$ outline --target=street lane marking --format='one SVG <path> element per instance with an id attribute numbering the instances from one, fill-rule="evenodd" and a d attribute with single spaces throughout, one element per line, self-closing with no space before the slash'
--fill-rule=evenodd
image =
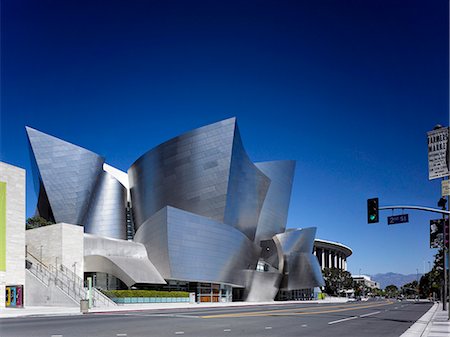
<path id="1" fill-rule="evenodd" d="M 367 313 L 369 314 L 365 314 L 358 316 L 361 318 L 366 317 L 380 313 L 382 311 L 375 311 L 377 312 Z"/>
<path id="2" fill-rule="evenodd" d="M 222 331 L 226 332 L 230 332 L 232 330 L 230 329 L 225 329 Z"/>
<path id="3" fill-rule="evenodd" d="M 248 317 L 271 316 L 279 316 L 302 315 L 310 315 L 317 314 L 338 312 L 369 308 L 374 307 L 390 305 L 395 302 L 386 302 L 380 304 L 358 305 L 354 305 L 340 306 L 339 305 L 340 309 L 329 310 L 311 311 L 299 311 L 299 309 L 273 310 L 268 311 L 246 312 L 240 313 L 220 314 L 216 315 L 200 316 L 200 317 L 205 319 L 212 318 L 237 317 Z M 328 307 L 320 307 L 326 309 Z M 311 308 L 317 310 L 318 308 Z"/>
<path id="4" fill-rule="evenodd" d="M 51 337 L 63 337 L 63 335 L 51 335 Z"/>
<path id="5" fill-rule="evenodd" d="M 121 334 L 116 334 L 117 337 L 125 337 L 128 335 L 124 333 L 119 333 Z"/>
<path id="6" fill-rule="evenodd" d="M 177 335 L 181 335 L 184 334 L 184 331 L 179 331 L 174 333 Z"/>
<path id="7" fill-rule="evenodd" d="M 303 324 L 300 326 L 304 327 L 307 327 L 307 324 Z"/>
<path id="8" fill-rule="evenodd" d="M 338 320 L 330 322 L 328 322 L 328 326 L 329 325 L 342 322 L 351 320 L 356 319 L 359 317 L 357 316 L 353 316 L 351 317 L 350 317 L 343 319 Z"/>
<path id="9" fill-rule="evenodd" d="M 273 328 L 271 327 L 265 327 L 265 330 L 269 330 Z"/>

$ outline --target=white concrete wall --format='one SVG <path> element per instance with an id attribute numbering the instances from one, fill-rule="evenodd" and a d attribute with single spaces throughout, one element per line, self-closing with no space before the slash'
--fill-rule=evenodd
<path id="1" fill-rule="evenodd" d="M 39 280 L 28 270 L 26 273 L 26 282 L 27 286 L 25 290 L 26 306 L 73 306 L 75 307 L 80 305 L 76 301 L 71 298 L 60 289 L 52 283 L 48 286 L 43 283 Z"/>
<path id="2" fill-rule="evenodd" d="M 62 223 L 51 225 L 33 229 L 26 231 L 26 237 L 27 251 L 46 265 L 58 265 L 62 264 L 71 270 L 76 272 L 79 277 L 83 278 L 84 264 L 84 230 L 82 226 L 74 225 Z"/>
<path id="3" fill-rule="evenodd" d="M 5 307 L 5 285 L 23 285 L 26 290 L 25 277 L 25 178 L 26 174 L 25 170 L 2 162 L 0 162 L 0 181 L 6 182 L 6 271 L 0 273 L 0 307 Z"/>

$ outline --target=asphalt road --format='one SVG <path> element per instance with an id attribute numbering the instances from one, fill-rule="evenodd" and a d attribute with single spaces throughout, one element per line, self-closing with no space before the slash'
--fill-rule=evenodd
<path id="1" fill-rule="evenodd" d="M 355 336 L 359 337 L 374 336 L 399 336 L 406 330 L 431 307 L 431 303 L 402 302 L 381 300 L 380 301 L 354 302 L 338 304 L 307 304 L 300 302 L 296 304 L 282 304 L 261 306 L 190 309 L 153 310 L 133 311 L 58 317 L 30 317 L 3 319 L 0 320 L 0 337 L 154 337 L 177 336 L 208 337 L 283 336 Z"/>

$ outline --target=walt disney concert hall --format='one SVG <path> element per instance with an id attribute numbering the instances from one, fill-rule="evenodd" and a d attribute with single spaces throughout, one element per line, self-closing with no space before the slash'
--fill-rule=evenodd
<path id="1" fill-rule="evenodd" d="M 168 290 L 183 290 L 197 293 L 197 301 L 228 301 L 237 300 L 256 301 L 291 298 L 313 292 L 314 288 L 323 286 L 324 282 L 318 260 L 313 251 L 316 228 L 286 229 L 287 217 L 296 162 L 289 160 L 252 162 L 244 148 L 235 117 L 190 131 L 164 142 L 145 153 L 133 163 L 126 173 L 107 164 L 102 156 L 29 127 L 26 128 L 35 168 L 33 178 L 39 193 L 36 214 L 52 222 L 82 226 L 84 239 L 83 252 L 83 276 L 96 276 L 98 287 L 121 289 L 134 288 Z"/>

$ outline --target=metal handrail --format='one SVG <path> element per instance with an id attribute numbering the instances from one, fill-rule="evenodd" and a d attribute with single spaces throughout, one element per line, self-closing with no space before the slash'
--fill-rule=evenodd
<path id="1" fill-rule="evenodd" d="M 26 253 L 27 258 L 31 257 L 33 261 L 30 270 L 39 280 L 48 286 L 52 282 L 65 293 L 70 297 L 76 301 L 79 301 L 88 297 L 88 291 L 84 284 L 84 280 L 63 264 L 53 265 L 46 265 L 32 254 L 27 248 Z M 99 303 L 108 306 L 117 304 L 111 300 L 111 299 L 95 288 L 92 288 L 92 295 L 94 307 Z"/>

